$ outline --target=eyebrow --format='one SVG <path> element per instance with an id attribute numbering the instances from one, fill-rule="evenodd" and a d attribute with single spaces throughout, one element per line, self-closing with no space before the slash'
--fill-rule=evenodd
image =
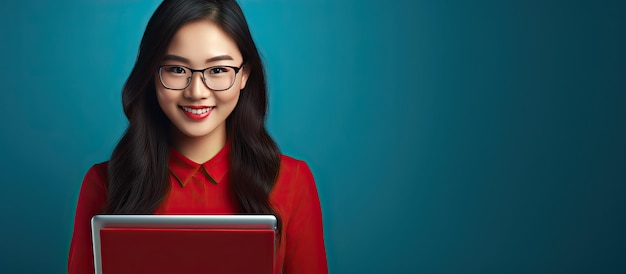
<path id="1" fill-rule="evenodd" d="M 177 61 L 189 64 L 190 60 L 181 56 L 168 54 L 164 56 L 163 61 Z M 212 57 L 205 60 L 205 63 L 207 63 L 224 60 L 235 60 L 229 55 L 220 55 L 218 56 Z"/>

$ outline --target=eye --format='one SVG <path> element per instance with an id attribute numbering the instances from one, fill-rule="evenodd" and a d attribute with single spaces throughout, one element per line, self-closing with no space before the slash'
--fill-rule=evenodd
<path id="1" fill-rule="evenodd" d="M 186 72 L 185 68 L 178 66 L 166 66 L 162 68 L 164 68 L 166 72 L 174 74 L 186 74 Z"/>
<path id="2" fill-rule="evenodd" d="M 213 67 L 209 69 L 209 74 L 216 74 L 225 73 L 231 70 L 227 67 Z"/>

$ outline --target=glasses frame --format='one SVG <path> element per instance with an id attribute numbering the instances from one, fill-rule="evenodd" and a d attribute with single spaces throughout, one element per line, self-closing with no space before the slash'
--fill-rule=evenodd
<path id="1" fill-rule="evenodd" d="M 157 70 L 161 84 L 167 89 L 174 90 L 184 90 L 188 88 L 192 81 L 193 75 L 196 72 L 200 72 L 203 80 L 204 85 L 209 89 L 213 91 L 224 91 L 230 89 L 234 84 L 237 77 L 238 72 L 242 69 L 246 62 L 243 62 L 239 67 L 222 65 L 216 66 L 212 66 L 202 69 L 198 69 L 198 70 L 190 68 L 186 66 L 180 65 L 172 65 L 168 64 L 164 65 L 160 65 Z M 229 87 L 224 89 L 214 89 L 209 86 L 206 79 L 204 74 L 206 70 L 212 69 L 214 68 L 229 68 L 235 70 L 235 75 Z M 172 66 L 181 67 L 187 69 L 191 72 L 191 76 L 188 78 L 186 86 L 182 88 L 173 88 L 166 85 L 163 80 L 161 73 L 161 69 L 167 66 Z"/>

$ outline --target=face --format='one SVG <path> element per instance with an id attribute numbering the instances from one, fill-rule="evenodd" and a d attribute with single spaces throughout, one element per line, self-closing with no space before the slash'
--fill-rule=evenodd
<path id="1" fill-rule="evenodd" d="M 232 87 L 221 91 L 212 90 L 204 82 L 202 72 L 192 72 L 189 85 L 181 90 L 174 90 L 166 88 L 161 81 L 159 75 L 155 75 L 155 84 L 158 102 L 162 110 L 175 127 L 175 139 L 191 139 L 205 138 L 224 139 L 226 135 L 226 119 L 236 106 L 240 94 L 240 90 L 244 88 L 248 77 L 247 71 L 244 66 L 236 75 Z M 163 68 L 161 74 L 170 73 L 178 78 L 185 67 L 196 70 L 200 70 L 210 67 L 219 67 L 215 69 L 210 69 L 204 74 L 213 77 L 222 77 L 218 74 L 230 69 L 224 66 L 240 67 L 243 61 L 242 56 L 235 42 L 214 23 L 206 20 L 186 24 L 177 31 L 170 43 L 161 65 L 172 65 L 165 73 Z M 222 81 L 221 78 L 214 78 L 218 81 Z"/>

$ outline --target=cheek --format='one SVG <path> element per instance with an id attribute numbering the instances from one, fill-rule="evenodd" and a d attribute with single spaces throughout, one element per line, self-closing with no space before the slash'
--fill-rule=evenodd
<path id="1" fill-rule="evenodd" d="M 158 103 L 162 110 L 165 110 L 171 107 L 172 103 L 174 100 L 173 96 L 172 95 L 162 91 L 158 90 L 156 91 L 156 95 Z"/>
<path id="2" fill-rule="evenodd" d="M 232 92 L 228 93 L 221 94 L 218 96 L 216 96 L 216 100 L 217 99 L 219 103 L 233 107 L 237 104 L 239 97 L 240 93 L 239 90 L 234 91 L 234 89 Z"/>

